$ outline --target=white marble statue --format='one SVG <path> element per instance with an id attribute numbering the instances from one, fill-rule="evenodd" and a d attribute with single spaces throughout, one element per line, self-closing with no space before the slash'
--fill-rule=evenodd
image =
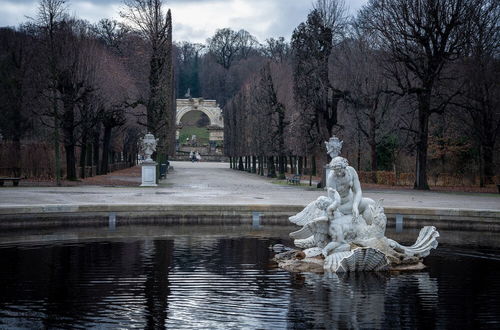
<path id="1" fill-rule="evenodd" d="M 315 267 L 321 262 L 324 269 L 332 272 L 398 269 L 419 269 L 423 266 L 421 259 L 429 254 L 431 249 L 436 248 L 439 235 L 436 229 L 432 226 L 424 227 L 413 246 L 407 247 L 385 237 L 385 232 L 387 220 L 382 204 L 382 200 L 376 202 L 368 198 L 363 198 L 359 178 L 354 168 L 350 166 L 345 158 L 338 156 L 342 143 L 335 136 L 325 145 L 332 147 L 328 150 L 331 155 L 335 155 L 329 165 L 330 171 L 326 181 L 328 196 L 321 196 L 316 200 L 307 205 L 304 210 L 289 218 L 290 222 L 303 227 L 290 234 L 298 248 L 303 249 L 296 260 L 277 255 L 277 259 L 282 267 L 290 269 L 308 270 L 303 266 L 309 263 Z M 286 256 L 294 256 L 287 251 Z"/>
<path id="2" fill-rule="evenodd" d="M 151 155 L 156 151 L 156 147 L 159 140 L 155 138 L 153 134 L 149 133 L 147 133 L 141 141 L 141 149 L 145 156 L 145 162 L 153 162 Z"/>

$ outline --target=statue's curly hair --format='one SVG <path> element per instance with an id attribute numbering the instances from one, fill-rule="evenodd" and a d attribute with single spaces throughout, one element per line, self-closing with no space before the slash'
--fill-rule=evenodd
<path id="1" fill-rule="evenodd" d="M 349 164 L 346 158 L 345 158 L 338 156 L 334 158 L 333 158 L 329 165 L 330 165 L 331 168 L 335 167 L 340 165 L 341 167 L 346 168 Z"/>

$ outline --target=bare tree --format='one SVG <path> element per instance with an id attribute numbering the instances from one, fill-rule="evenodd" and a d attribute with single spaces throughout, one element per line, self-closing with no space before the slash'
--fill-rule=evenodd
<path id="1" fill-rule="evenodd" d="M 30 100 L 34 98 L 33 89 L 34 82 L 32 78 L 36 70 L 34 66 L 30 65 L 35 55 L 35 49 L 32 45 L 34 40 L 33 36 L 22 29 L 16 30 L 8 28 L 2 28 L 0 31 L 0 134 L 3 139 L 12 141 L 14 149 L 11 154 L 14 158 L 12 172 L 15 177 L 20 177 L 22 165 L 21 140 L 26 134 L 31 126 L 31 122 L 28 107 Z"/>
<path id="2" fill-rule="evenodd" d="M 355 126 L 366 139 L 370 148 L 371 169 L 374 183 L 376 183 L 376 173 L 378 169 L 377 158 L 377 147 L 380 142 L 394 125 L 394 119 L 389 125 L 393 116 L 389 116 L 395 100 L 397 99 L 394 95 L 389 93 L 391 82 L 384 74 L 382 63 L 383 53 L 370 47 L 370 40 L 361 35 L 357 35 L 355 39 L 344 41 L 334 56 L 331 74 L 331 80 L 342 89 L 348 91 L 344 99 L 353 111 L 356 122 Z M 349 125 L 354 123 L 345 123 Z"/>
<path id="3" fill-rule="evenodd" d="M 92 26 L 92 31 L 95 33 L 96 37 L 110 49 L 111 49 L 120 55 L 123 55 L 123 51 L 122 49 L 124 40 L 127 36 L 130 30 L 127 26 L 115 20 L 105 19 L 101 19 L 98 23 Z"/>
<path id="4" fill-rule="evenodd" d="M 333 46 L 333 33 L 331 28 L 324 22 L 319 10 L 313 10 L 308 16 L 307 21 L 296 28 L 292 36 L 292 44 L 294 75 L 294 90 L 297 103 L 302 109 L 303 114 L 302 118 L 311 136 L 311 143 L 317 146 L 318 150 L 322 147 L 322 143 L 330 137 L 337 122 L 337 109 L 338 103 L 344 94 L 339 90 L 333 87 L 329 77 L 329 61 Z"/>
<path id="5" fill-rule="evenodd" d="M 79 112 L 79 106 L 85 99 L 88 95 L 94 91 L 97 68 L 96 58 L 93 56 L 95 53 L 96 42 L 90 37 L 88 23 L 81 21 L 68 20 L 63 23 L 59 34 L 60 52 L 64 57 L 59 61 L 58 68 L 58 76 L 56 88 L 62 108 L 61 125 L 64 137 L 64 143 L 66 159 L 66 176 L 68 180 L 77 180 L 76 163 L 76 147 L 78 142 L 77 129 L 82 123 L 86 116 Z M 84 106 L 81 110 L 88 110 Z"/>
<path id="6" fill-rule="evenodd" d="M 283 37 L 279 37 L 278 39 L 270 38 L 266 40 L 266 43 L 263 49 L 264 54 L 275 61 L 279 62 L 283 62 L 289 57 L 290 53 L 290 47 L 289 43 L 287 43 Z"/>
<path id="7" fill-rule="evenodd" d="M 229 28 L 224 28 L 216 31 L 213 37 L 207 40 L 208 47 L 211 54 L 215 57 L 216 61 L 226 69 L 229 69 L 232 63 L 238 55 L 239 47 L 239 40 L 238 33 Z"/>
<path id="8" fill-rule="evenodd" d="M 467 43 L 468 32 L 472 23 L 469 19 L 473 17 L 478 7 L 481 7 L 484 0 L 441 0 L 437 1 L 417 0 L 373 0 L 360 11 L 360 21 L 367 30 L 377 35 L 379 43 L 376 45 L 388 53 L 387 67 L 403 93 L 416 95 L 418 105 L 416 110 L 418 114 L 416 172 L 415 189 L 429 189 L 427 181 L 427 159 L 429 118 L 432 113 L 441 113 L 450 99 L 449 97 L 441 98 L 436 97 L 437 88 L 443 76 L 446 65 L 462 54 Z"/>
<path id="9" fill-rule="evenodd" d="M 238 56 L 240 59 L 244 59 L 248 58 L 251 54 L 253 52 L 259 47 L 259 44 L 256 38 L 247 31 L 243 29 L 240 29 L 237 34 Z"/>
<path id="10" fill-rule="evenodd" d="M 242 29 L 237 32 L 229 28 L 223 28 L 216 31 L 213 37 L 208 39 L 207 41 L 209 52 L 216 60 L 216 62 L 223 66 L 226 70 L 230 68 L 232 64 L 235 60 L 247 58 L 251 53 L 251 52 L 257 48 L 258 44 L 257 39 L 247 31 Z"/>
<path id="11" fill-rule="evenodd" d="M 57 186 L 61 184 L 61 167 L 60 144 L 60 130 L 59 125 L 60 116 L 58 106 L 56 87 L 58 76 L 57 63 L 59 58 L 56 47 L 57 43 L 56 34 L 60 23 L 67 15 L 66 13 L 65 0 L 40 0 L 37 15 L 36 23 L 40 29 L 41 33 L 40 41 L 44 50 L 43 54 L 46 56 L 49 69 L 48 86 L 51 110 L 53 120 L 54 138 L 55 164 L 55 174 Z"/>
<path id="12" fill-rule="evenodd" d="M 462 88 L 459 98 L 452 102 L 458 109 L 452 110 L 472 134 L 479 148 L 480 172 L 480 186 L 491 183 L 495 173 L 494 154 L 495 146 L 500 135 L 500 84 L 498 78 L 500 74 L 499 50 L 500 32 L 499 26 L 500 20 L 500 2 L 492 0 L 487 0 L 474 17 L 470 17 L 475 23 L 472 28 L 470 42 L 467 53 L 458 66 L 463 75 L 458 81 Z"/>
<path id="13" fill-rule="evenodd" d="M 173 86 L 172 49 L 172 28 L 171 13 L 169 9 L 165 14 L 164 8 L 164 4 L 162 0 L 125 0 L 126 10 L 120 13 L 122 17 L 132 24 L 132 27 L 148 41 L 150 48 L 149 96 L 146 103 L 147 113 L 147 129 L 160 137 L 159 154 L 164 154 L 164 158 L 169 150 L 173 150 L 174 141 L 169 136 L 170 132 L 173 128 L 175 124 L 170 122 L 175 116 Z"/>
<path id="14" fill-rule="evenodd" d="M 348 13 L 346 5 L 344 0 L 316 0 L 313 4 L 313 9 L 317 11 L 322 20 L 324 25 L 328 27 L 332 32 L 332 37 L 334 42 L 338 42 L 342 41 L 345 36 L 348 26 Z"/>
<path id="15" fill-rule="evenodd" d="M 279 102 L 275 85 L 277 84 L 273 81 L 271 64 L 269 62 L 260 70 L 259 78 L 256 90 L 253 96 L 255 99 L 254 103 L 257 105 L 257 109 L 263 114 L 262 119 L 266 122 L 271 124 L 268 134 L 268 143 L 269 147 L 267 149 L 268 155 L 278 157 L 278 178 L 283 179 L 285 178 L 286 157 L 285 142 L 285 131 L 288 124 L 285 117 L 285 108 L 283 104 Z M 254 124 L 258 125 L 261 123 L 256 123 Z"/>

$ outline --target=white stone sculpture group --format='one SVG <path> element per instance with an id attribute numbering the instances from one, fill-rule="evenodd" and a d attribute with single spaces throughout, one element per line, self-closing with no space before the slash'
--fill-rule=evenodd
<path id="1" fill-rule="evenodd" d="M 304 210 L 288 219 L 293 223 L 303 227 L 289 235 L 294 239 L 294 244 L 302 251 L 290 251 L 276 255 L 276 259 L 281 267 L 291 270 L 304 271 L 318 271 L 322 268 L 328 271 L 336 272 L 359 271 L 372 271 L 395 269 L 423 269 L 422 258 L 428 255 L 432 249 L 437 247 L 439 234 L 435 227 L 427 226 L 422 229 L 415 244 L 409 247 L 404 246 L 391 239 L 385 237 L 385 232 L 387 219 L 382 204 L 382 200 L 375 202 L 369 198 L 363 198 L 359 179 L 357 173 L 353 167 L 349 166 L 347 159 L 339 156 L 342 145 L 342 141 L 333 136 L 326 144 L 328 154 L 333 158 L 328 166 L 329 170 L 326 182 L 328 196 L 321 196 L 316 200 L 307 205 Z"/>

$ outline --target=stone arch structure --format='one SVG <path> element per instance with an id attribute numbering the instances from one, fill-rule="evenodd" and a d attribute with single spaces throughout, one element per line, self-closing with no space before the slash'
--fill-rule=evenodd
<path id="1" fill-rule="evenodd" d="M 223 122 L 222 113 L 221 109 L 217 105 L 215 100 L 205 100 L 201 98 L 193 98 L 191 99 L 177 99 L 177 105 L 176 124 L 179 125 L 182 117 L 187 113 L 191 111 L 200 111 L 206 114 L 210 120 L 210 126 L 217 126 L 223 129 Z"/>
<path id="2" fill-rule="evenodd" d="M 209 140 L 211 143 L 219 141 L 223 141 L 223 129 L 224 125 L 223 122 L 222 111 L 217 104 L 215 100 L 205 100 L 202 98 L 191 98 L 187 99 L 177 99 L 176 116 L 177 131 L 176 132 L 176 138 L 179 139 L 179 130 L 182 117 L 190 111 L 200 111 L 207 115 L 210 121 L 210 124 L 208 128 L 209 132 Z"/>

